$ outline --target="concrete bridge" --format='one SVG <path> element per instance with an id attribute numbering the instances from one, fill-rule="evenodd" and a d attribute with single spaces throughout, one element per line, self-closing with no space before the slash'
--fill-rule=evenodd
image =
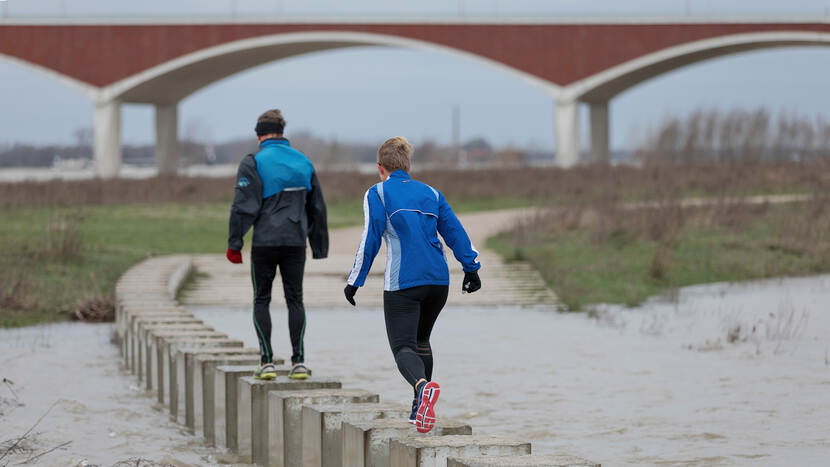
<path id="1" fill-rule="evenodd" d="M 671 70 L 711 58 L 744 51 L 785 46 L 830 45 L 830 22 L 814 19 L 643 19 L 537 19 L 533 18 L 465 19 L 334 20 L 316 19 L 270 19 L 198 20 L 182 19 L 145 19 L 0 20 L 0 56 L 42 71 L 84 91 L 94 102 L 94 155 L 100 176 L 117 176 L 121 162 L 121 102 L 153 104 L 156 109 L 156 160 L 161 173 L 174 173 L 178 167 L 177 102 L 203 87 L 249 68 L 280 59 L 325 50 L 357 46 L 388 46 L 433 50 L 481 61 L 525 79 L 548 93 L 556 103 L 556 163 L 564 168 L 580 162 L 579 103 L 590 105 L 590 160 L 600 161 L 609 159 L 609 100 L 634 85 Z"/>

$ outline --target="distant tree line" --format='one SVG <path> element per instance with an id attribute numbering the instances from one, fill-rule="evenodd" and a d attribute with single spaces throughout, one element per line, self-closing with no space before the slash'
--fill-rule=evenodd
<path id="1" fill-rule="evenodd" d="M 553 161 L 553 153 L 544 150 L 522 149 L 513 147 L 495 148 L 483 138 L 474 138 L 456 147 L 438 144 L 432 140 L 417 144 L 414 159 L 421 168 L 438 167 L 462 168 L 469 167 L 522 167 L 533 161 Z M 340 141 L 318 137 L 307 131 L 299 131 L 289 135 L 293 146 L 308 154 L 318 168 L 332 170 L 352 169 L 357 164 L 370 164 L 376 162 L 376 151 L 382 141 L 369 143 Z M 92 139 L 85 134 L 75 145 L 55 145 L 39 146 L 20 144 L 0 147 L 0 167 L 52 167 L 60 165 L 61 161 L 92 161 Z M 255 138 L 239 138 L 220 143 L 185 138 L 179 143 L 180 161 L 183 166 L 200 165 L 235 164 L 247 154 L 256 151 L 257 146 Z M 123 145 L 122 150 L 123 163 L 135 166 L 153 166 L 155 162 L 155 145 Z"/>
<path id="2" fill-rule="evenodd" d="M 729 110 L 701 109 L 684 116 L 668 117 L 644 134 L 643 143 L 639 145 L 631 162 L 646 164 L 690 164 L 747 161 L 757 162 L 774 161 L 805 161 L 830 158 L 830 122 L 821 117 L 811 118 L 791 112 L 784 112 L 775 116 L 763 107 L 753 110 Z M 485 168 L 490 167 L 513 168 L 553 161 L 554 155 L 548 151 L 514 147 L 494 148 L 485 138 L 469 139 L 457 146 L 443 145 L 433 141 L 426 141 L 416 145 L 414 162 L 422 168 Z M 357 164 L 372 164 L 376 159 L 376 150 L 381 142 L 349 142 L 323 138 L 306 131 L 298 131 L 289 135 L 293 145 L 309 155 L 317 166 L 324 170 L 350 170 Z M 90 129 L 76 131 L 77 144 L 36 146 L 30 144 L 0 145 L 0 167 L 59 167 L 63 161 L 90 161 L 92 157 L 92 137 Z M 180 158 L 182 166 L 222 164 L 236 164 L 244 155 L 256 151 L 256 140 L 252 138 L 239 138 L 219 143 L 199 140 L 191 136 L 180 141 Z M 155 164 L 155 148 L 153 144 L 123 146 L 123 159 L 126 164 L 137 166 L 151 166 Z M 615 159 L 632 159 L 629 153 L 617 152 Z"/>
<path id="3" fill-rule="evenodd" d="M 645 141 L 636 152 L 639 160 L 645 163 L 676 163 L 685 164 L 742 161 L 805 161 L 826 158 L 830 158 L 830 122 L 821 117 L 812 118 L 784 111 L 775 117 L 766 109 L 759 108 L 754 110 L 740 110 L 720 111 L 713 109 L 698 110 L 684 117 L 668 117 L 646 135 Z"/>

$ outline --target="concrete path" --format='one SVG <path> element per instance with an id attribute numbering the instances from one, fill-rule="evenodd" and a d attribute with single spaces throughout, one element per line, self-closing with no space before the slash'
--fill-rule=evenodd
<path id="1" fill-rule="evenodd" d="M 450 256 L 451 289 L 447 305 L 517 305 L 556 304 L 557 298 L 534 269 L 526 263 L 504 263 L 498 254 L 484 248 L 486 238 L 504 230 L 524 215 L 528 215 L 529 210 L 506 210 L 467 214 L 460 217 L 476 248 L 480 251 L 482 290 L 473 294 L 460 294 L 463 272 L 455 259 Z M 324 260 L 308 260 L 304 285 L 304 299 L 307 307 L 348 306 L 342 291 L 354 260 L 354 254 L 362 233 L 362 226 L 330 231 L 330 256 Z M 200 272 L 209 275 L 197 281 L 196 286 L 183 296 L 181 302 L 190 305 L 243 305 L 252 303 L 249 254 L 242 255 L 246 264 L 235 265 L 228 262 L 223 255 L 202 255 L 194 257 L 193 266 Z M 359 290 L 356 300 L 360 306 L 381 306 L 386 248 L 382 247 L 373 265 L 366 285 Z M 275 288 L 274 302 L 278 307 L 281 302 L 279 288 Z"/>

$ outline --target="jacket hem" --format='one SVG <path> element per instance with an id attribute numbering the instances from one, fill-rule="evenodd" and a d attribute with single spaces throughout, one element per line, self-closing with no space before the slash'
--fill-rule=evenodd
<path id="1" fill-rule="evenodd" d="M 269 243 L 253 242 L 251 247 L 276 247 L 280 246 L 303 247 L 307 247 L 307 243 L 295 243 L 285 242 Z"/>
<path id="2" fill-rule="evenodd" d="M 450 284 L 449 280 L 444 281 L 430 280 L 426 280 L 422 281 L 419 281 L 407 283 L 398 286 L 397 288 L 391 289 L 384 288 L 384 291 L 389 292 L 399 291 L 416 287 L 430 285 L 445 286 L 449 286 Z"/>

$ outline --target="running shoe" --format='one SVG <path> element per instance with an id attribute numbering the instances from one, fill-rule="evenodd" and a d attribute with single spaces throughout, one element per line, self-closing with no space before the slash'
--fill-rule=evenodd
<path id="1" fill-rule="evenodd" d="M 408 420 L 410 424 L 415 425 L 416 423 L 416 417 L 418 406 L 418 401 L 417 397 L 413 399 L 412 406 L 412 410 Z"/>
<path id="2" fill-rule="evenodd" d="M 265 380 L 271 380 L 277 377 L 276 368 L 272 363 L 268 363 L 262 365 L 259 369 L 255 370 L 253 375 L 254 379 Z"/>
<path id="3" fill-rule="evenodd" d="M 307 367 L 302 363 L 295 363 L 289 373 L 289 378 L 297 380 L 303 380 L 307 379 L 309 375 L 309 371 Z"/>
<path id="4" fill-rule="evenodd" d="M 419 390 L 417 400 L 418 404 L 415 425 L 419 433 L 428 433 L 435 426 L 436 418 L 434 408 L 440 394 L 440 386 L 435 382 L 431 381 L 422 385 Z"/>

